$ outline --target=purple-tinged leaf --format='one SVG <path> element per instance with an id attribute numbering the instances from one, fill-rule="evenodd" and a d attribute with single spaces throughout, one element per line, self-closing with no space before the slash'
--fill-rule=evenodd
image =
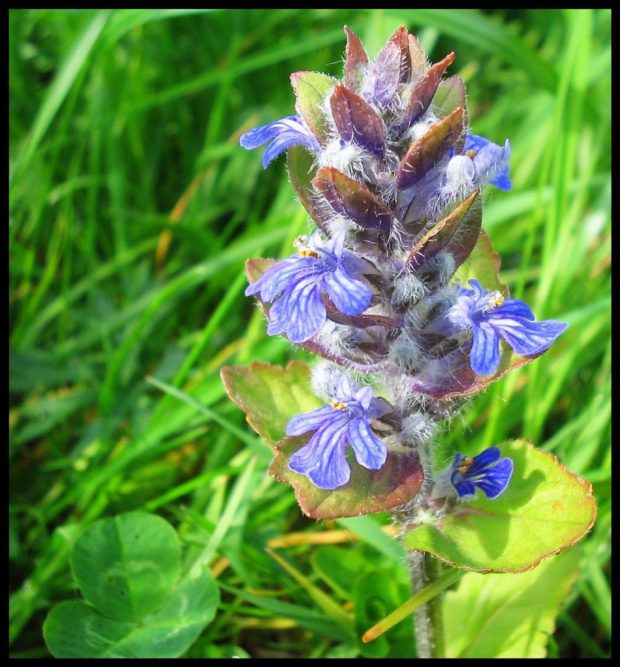
<path id="1" fill-rule="evenodd" d="M 401 73 L 401 51 L 397 44 L 389 40 L 384 49 L 380 52 L 370 70 L 366 76 L 362 92 L 363 96 L 373 103 L 383 107 L 387 106 L 393 99 L 400 81 Z"/>
<path id="2" fill-rule="evenodd" d="M 365 314 L 357 316 L 348 316 L 343 314 L 332 307 L 327 303 L 327 318 L 337 323 L 348 325 L 357 328 L 366 328 L 379 325 L 390 328 L 401 329 L 404 323 L 391 317 L 369 314 Z"/>
<path id="3" fill-rule="evenodd" d="M 448 66 L 454 61 L 455 54 L 451 53 L 438 63 L 429 68 L 425 75 L 415 84 L 413 84 L 407 101 L 407 107 L 404 118 L 401 124 L 401 130 L 405 130 L 422 116 L 426 112 L 430 105 L 437 90 L 440 80 Z"/>
<path id="4" fill-rule="evenodd" d="M 411 145 L 399 166 L 397 174 L 397 187 L 401 190 L 409 188 L 419 182 L 446 154 L 450 148 L 461 134 L 463 129 L 463 109 L 459 108 L 438 122 L 433 124 L 423 136 Z"/>
<path id="5" fill-rule="evenodd" d="M 364 69 L 368 62 L 368 58 L 364 48 L 358 36 L 349 29 L 345 24 L 344 29 L 347 36 L 347 42 L 345 64 L 345 85 L 352 90 L 359 90 L 362 84 Z"/>
<path id="6" fill-rule="evenodd" d="M 453 257 L 455 264 L 455 268 L 460 267 L 473 253 L 480 238 L 482 219 L 482 208 L 478 201 L 475 205 L 470 207 L 460 224 L 457 231 L 444 249 Z M 485 235 L 487 242 L 489 238 Z"/>
<path id="7" fill-rule="evenodd" d="M 328 140 L 327 127 L 327 122 L 323 108 L 323 101 L 339 81 L 323 73 L 307 71 L 301 71 L 291 74 L 291 82 L 297 98 L 296 105 L 297 110 L 316 137 L 321 146 L 325 146 Z"/>
<path id="8" fill-rule="evenodd" d="M 294 146 L 287 149 L 287 165 L 290 179 L 298 198 L 317 226 L 329 237 L 330 235 L 326 224 L 329 217 L 323 209 L 316 204 L 317 196 L 312 185 L 312 180 L 316 174 L 316 169 L 313 156 L 302 146 Z"/>
<path id="9" fill-rule="evenodd" d="M 411 73 L 410 82 L 414 84 L 422 78 L 428 69 L 428 62 L 424 51 L 419 43 L 418 39 L 414 35 L 410 34 L 408 36 L 408 44 L 410 56 L 412 72 Z"/>
<path id="10" fill-rule="evenodd" d="M 399 83 L 407 83 L 410 81 L 412 72 L 412 63 L 408 37 L 408 32 L 405 26 L 402 26 L 396 30 L 390 38 L 389 41 L 393 43 L 399 48 L 400 54 L 400 76 Z"/>
<path id="11" fill-rule="evenodd" d="M 270 467 L 270 473 L 274 478 L 291 484 L 303 512 L 312 518 L 324 520 L 384 511 L 410 501 L 417 495 L 423 480 L 423 471 L 415 455 L 408 450 L 390 451 L 386 462 L 379 470 L 369 470 L 358 464 L 352 451 L 348 453 L 351 470 L 351 480 L 345 485 L 332 491 L 319 489 L 303 475 L 295 473 L 288 468 L 288 461 L 291 455 L 309 441 L 310 434 L 293 438 L 285 438 L 285 427 L 293 416 L 316 409 L 323 403 L 313 395 L 310 386 L 310 368 L 301 362 L 291 361 L 285 368 L 261 362 L 252 362 L 249 367 L 226 367 L 220 372 L 229 397 L 244 410 L 249 424 L 276 452 L 276 457 Z"/>
<path id="12" fill-rule="evenodd" d="M 472 195 L 426 233 L 416 244 L 412 250 L 407 261 L 408 268 L 416 268 L 420 266 L 429 259 L 446 247 L 464 221 L 472 205 L 479 195 L 481 190 L 476 190 Z"/>
<path id="13" fill-rule="evenodd" d="M 500 363 L 496 372 L 487 376 L 478 376 L 471 368 L 469 353 L 470 347 L 469 343 L 450 353 L 440 359 L 434 360 L 422 371 L 411 377 L 409 387 L 417 392 L 438 398 L 445 399 L 470 395 L 480 392 L 494 382 L 500 379 L 510 371 L 523 366 L 540 356 L 543 352 L 529 356 L 516 355 L 508 345 L 502 340 L 500 344 Z"/>
<path id="14" fill-rule="evenodd" d="M 409 451 L 389 451 L 385 464 L 378 470 L 368 470 L 357 463 L 352 452 L 348 453 L 348 462 L 351 468 L 351 476 L 348 483 L 332 491 L 319 489 L 305 476 L 291 471 L 288 467 L 288 461 L 295 452 L 307 443 L 309 436 L 291 437 L 277 444 L 278 454 L 269 468 L 270 475 L 279 481 L 291 484 L 301 509 L 309 517 L 318 520 L 326 520 L 379 512 L 397 507 L 415 498 L 423 482 L 423 471 L 415 454 Z"/>
<path id="15" fill-rule="evenodd" d="M 385 130 L 382 122 L 371 106 L 359 96 L 349 90 L 345 86 L 337 85 L 330 98 L 330 104 L 333 118 L 337 128 L 343 140 L 347 142 L 352 142 L 380 157 L 384 156 L 386 145 L 386 139 Z"/>
<path id="16" fill-rule="evenodd" d="M 390 230 L 392 222 L 392 215 L 388 205 L 372 193 L 363 185 L 332 167 L 326 167 L 319 170 L 313 184 L 323 195 L 336 212 L 349 218 L 362 227 L 376 229 L 385 232 Z"/>

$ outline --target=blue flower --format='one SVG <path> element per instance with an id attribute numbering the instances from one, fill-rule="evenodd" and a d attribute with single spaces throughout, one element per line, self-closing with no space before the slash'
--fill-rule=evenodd
<path id="1" fill-rule="evenodd" d="M 309 478 L 314 485 L 322 489 L 333 490 L 347 483 L 350 477 L 350 468 L 346 458 L 346 444 L 350 445 L 359 464 L 371 470 L 381 469 L 388 455 L 386 445 L 373 434 L 369 424 L 369 419 L 375 419 L 386 412 L 386 402 L 373 398 L 373 389 L 369 386 L 360 388 L 352 384 L 346 375 L 342 374 L 336 386 L 332 403 L 310 412 L 295 416 L 286 425 L 286 436 L 298 436 L 311 431 L 315 431 L 308 443 L 297 451 L 290 457 L 288 465 L 290 469 Z"/>
<path id="2" fill-rule="evenodd" d="M 483 137 L 475 135 L 466 135 L 463 155 L 455 155 L 454 146 L 450 150 L 451 157 L 446 170 L 446 181 L 443 188 L 446 193 L 453 192 L 470 191 L 474 188 L 490 183 L 501 190 L 508 191 L 513 187 L 508 175 L 510 170 L 508 162 L 511 154 L 509 141 L 502 147 L 491 142 Z"/>
<path id="3" fill-rule="evenodd" d="M 465 457 L 460 453 L 456 454 L 450 470 L 450 482 L 456 491 L 459 498 L 475 495 L 476 487 L 481 489 L 489 499 L 495 499 L 506 489 L 513 473 L 514 465 L 512 459 L 507 457 L 500 460 L 502 451 L 497 447 L 490 447 L 474 457 Z"/>
<path id="4" fill-rule="evenodd" d="M 349 316 L 361 315 L 369 306 L 373 295 L 371 289 L 359 279 L 364 269 L 364 262 L 353 253 L 344 249 L 345 232 L 339 232 L 326 241 L 321 238 L 320 232 L 316 231 L 311 237 L 301 237 L 296 241 L 299 253 L 278 262 L 265 271 L 259 279 L 245 290 L 246 296 L 259 293 L 263 301 L 272 303 L 269 313 L 268 335 L 274 335 L 283 333 L 294 343 L 304 342 L 319 332 L 326 319 L 326 308 L 321 295 L 325 291 L 338 311 Z"/>
<path id="5" fill-rule="evenodd" d="M 503 148 L 480 136 L 467 134 L 464 148 L 465 154 L 471 157 L 476 170 L 477 179 L 487 181 L 501 190 L 508 191 L 513 187 L 509 175 L 510 168 L 508 162 L 511 153 L 509 141 L 507 139 Z"/>
<path id="6" fill-rule="evenodd" d="M 545 351 L 569 325 L 554 320 L 534 321 L 535 317 L 530 308 L 523 301 L 513 298 L 504 298 L 499 291 L 487 292 L 477 280 L 469 280 L 472 289 L 459 287 L 456 304 L 446 312 L 445 318 L 454 328 L 462 330 L 467 329 L 472 330 L 473 340 L 470 356 L 471 369 L 477 374 L 482 376 L 494 373 L 500 365 L 500 337 L 504 339 L 518 355 L 533 355 Z"/>
<path id="7" fill-rule="evenodd" d="M 253 129 L 243 134 L 240 138 L 240 145 L 249 150 L 256 148 L 268 141 L 274 139 L 264 151 L 262 163 L 264 168 L 268 167 L 268 163 L 289 147 L 298 144 L 304 145 L 311 150 L 318 153 L 321 149 L 316 138 L 301 118 L 297 116 L 287 116 L 287 117 Z"/>

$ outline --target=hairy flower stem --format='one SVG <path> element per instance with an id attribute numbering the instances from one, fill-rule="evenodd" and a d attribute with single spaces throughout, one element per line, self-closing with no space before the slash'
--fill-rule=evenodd
<path id="1" fill-rule="evenodd" d="M 418 658 L 445 658 L 445 651 L 441 594 L 438 594 L 414 612 L 414 628 Z M 408 559 L 414 595 L 436 580 L 439 574 L 439 560 L 425 552 L 415 552 L 408 555 Z"/>

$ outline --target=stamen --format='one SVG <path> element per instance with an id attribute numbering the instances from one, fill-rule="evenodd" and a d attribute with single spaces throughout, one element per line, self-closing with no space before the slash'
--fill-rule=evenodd
<path id="1" fill-rule="evenodd" d="M 309 248 L 307 244 L 308 244 L 309 238 L 307 235 L 302 235 L 297 237 L 293 244 L 297 249 L 298 254 L 303 257 L 309 257 L 318 258 L 319 254 L 315 251 Z"/>
<path id="2" fill-rule="evenodd" d="M 504 302 L 505 298 L 498 290 L 494 292 L 490 293 L 483 299 L 483 302 L 487 302 L 482 306 L 482 312 L 486 313 L 491 311 L 497 307 L 501 306 Z"/>
<path id="3" fill-rule="evenodd" d="M 341 411 L 345 411 L 348 409 L 347 408 L 344 404 L 337 401 L 333 401 L 329 404 L 334 408 Z"/>
<path id="4" fill-rule="evenodd" d="M 318 253 L 310 249 L 298 249 L 298 255 L 302 256 L 303 257 L 311 257 L 315 258 L 315 259 L 319 257 Z"/>
<path id="5" fill-rule="evenodd" d="M 473 458 L 471 457 L 466 457 L 461 461 L 458 469 L 461 474 L 466 474 L 469 468 L 473 462 Z"/>
<path id="6" fill-rule="evenodd" d="M 471 159 L 473 159 L 476 155 L 476 151 L 472 149 L 469 150 L 464 154 Z"/>

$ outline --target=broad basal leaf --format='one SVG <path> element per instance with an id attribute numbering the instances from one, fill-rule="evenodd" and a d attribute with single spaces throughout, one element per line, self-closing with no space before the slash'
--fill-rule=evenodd
<path id="1" fill-rule="evenodd" d="M 592 527 L 596 514 L 596 507 L 590 483 L 567 470 L 554 455 L 537 449 L 529 441 L 515 440 L 499 445 L 503 456 L 509 456 L 514 461 L 514 471 L 507 490 L 493 501 L 480 494 L 472 501 L 458 503 L 454 510 L 438 521 L 425 516 L 424 522 L 410 526 L 405 545 L 411 550 L 430 552 L 455 567 L 484 572 L 523 572 L 536 566 L 542 559 L 557 553 L 581 539 Z"/>
<path id="2" fill-rule="evenodd" d="M 285 438 L 285 425 L 295 415 L 315 409 L 325 403 L 313 396 L 310 385 L 310 369 L 300 362 L 291 362 L 284 368 L 254 361 L 249 367 L 229 367 L 222 370 L 222 376 L 228 395 L 246 412 L 248 423 L 278 452 L 270 468 L 270 473 L 274 478 L 292 485 L 303 513 L 315 519 L 330 519 L 377 512 L 396 507 L 415 497 L 423 481 L 423 473 L 416 456 L 407 450 L 389 452 L 386 463 L 380 470 L 369 470 L 359 465 L 350 450 L 348 456 L 352 476 L 347 484 L 332 491 L 319 489 L 303 475 L 291 471 L 288 467 L 289 457 L 309 440 L 310 434 L 295 438 Z"/>
<path id="3" fill-rule="evenodd" d="M 443 608 L 447 658 L 542 658 L 546 656 L 549 637 L 555 630 L 555 619 L 578 573 L 579 551 L 576 546 L 542 562 L 537 568 L 520 574 L 489 574 L 468 573 L 462 577 L 456 590 L 448 592 L 443 599 Z"/>
<path id="4" fill-rule="evenodd" d="M 276 443 L 286 437 L 285 432 L 286 425 L 293 416 L 316 409 L 324 403 L 313 394 L 310 388 L 310 376 L 309 367 L 302 362 L 292 361 L 284 368 L 261 362 L 253 362 L 247 367 L 225 367 L 221 373 L 225 388 L 230 398 L 245 411 L 248 424 L 273 448 Z"/>

